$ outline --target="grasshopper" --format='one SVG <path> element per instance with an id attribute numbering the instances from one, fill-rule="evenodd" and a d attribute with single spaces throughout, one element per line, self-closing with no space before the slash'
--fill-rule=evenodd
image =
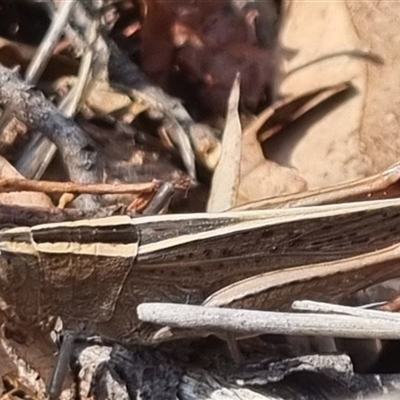
<path id="1" fill-rule="evenodd" d="M 139 321 L 136 314 L 136 306 L 144 301 L 200 304 L 215 292 L 222 291 L 218 296 L 218 306 L 229 306 L 233 301 L 232 292 L 224 299 L 223 288 L 245 279 L 283 269 L 290 275 L 291 268 L 299 276 L 299 269 L 306 271 L 310 264 L 324 263 L 378 251 L 400 242 L 400 200 L 376 201 L 280 210 L 230 212 L 218 214 L 196 214 L 166 215 L 131 218 L 127 216 L 38 225 L 30 228 L 22 227 L 3 230 L 0 234 L 0 296 L 23 320 L 39 322 L 49 316 L 60 316 L 67 326 L 79 323 L 89 324 L 100 334 L 121 341 L 151 342 L 154 330 Z M 281 309 L 302 296 L 302 292 L 314 294 L 320 300 L 333 295 L 338 298 L 371 284 L 400 275 L 400 265 L 391 263 L 390 268 L 375 268 L 367 264 L 356 272 L 349 270 L 332 274 L 328 269 L 319 269 L 318 279 L 298 279 L 297 290 L 290 290 L 291 286 L 279 281 L 267 301 L 252 301 L 253 306 L 268 309 Z M 364 270 L 368 269 L 368 279 L 363 279 Z M 242 290 L 240 298 L 246 297 Z"/>

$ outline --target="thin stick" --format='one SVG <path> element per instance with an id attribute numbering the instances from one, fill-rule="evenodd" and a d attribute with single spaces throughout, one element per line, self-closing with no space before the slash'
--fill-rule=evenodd
<path id="1" fill-rule="evenodd" d="M 81 60 L 79 69 L 78 78 L 76 84 L 64 99 L 58 108 L 66 117 L 74 117 L 76 112 L 84 90 L 88 82 L 93 58 L 93 44 L 96 39 L 98 31 L 98 22 L 92 19 L 88 24 L 86 33 L 88 44 L 86 51 Z M 57 147 L 46 137 L 40 134 L 40 139 L 34 138 L 33 150 L 28 145 L 23 155 L 18 161 L 21 166 L 25 164 L 28 167 L 20 171 L 23 175 L 37 179 L 41 179 L 57 151 Z M 27 169 L 34 169 L 33 173 L 26 174 Z"/>
<path id="2" fill-rule="evenodd" d="M 400 339 L 400 324 L 395 321 L 386 321 L 382 319 L 371 319 L 342 315 L 306 314 L 245 310 L 220 308 L 167 303 L 143 303 L 136 308 L 140 320 L 173 327 L 213 332 L 229 331 L 247 335 L 262 334 L 274 334 L 341 337 L 346 338 L 375 339 Z"/>
<path id="3" fill-rule="evenodd" d="M 90 76 L 94 53 L 94 44 L 98 35 L 99 25 L 97 20 L 91 20 L 86 28 L 86 34 L 88 45 L 84 55 L 83 56 L 80 64 L 77 81 L 72 90 L 66 97 L 59 107 L 60 111 L 64 113 L 65 116 L 73 117 L 78 109 L 79 102 L 80 102 L 84 92 L 84 90 L 88 83 Z"/>
<path id="4" fill-rule="evenodd" d="M 60 2 L 59 7 L 53 19 L 50 27 L 40 45 L 26 72 L 25 77 L 26 82 L 35 85 L 39 79 L 48 62 L 51 57 L 53 52 L 64 29 L 68 22 L 68 18 L 75 4 L 73 1 Z"/>
<path id="5" fill-rule="evenodd" d="M 292 305 L 292 309 L 299 311 L 311 312 L 316 313 L 337 314 L 341 314 L 354 316 L 358 317 L 367 318 L 381 319 L 400 322 L 400 314 L 386 311 L 376 310 L 367 309 L 359 307 L 352 307 L 333 304 L 306 300 L 301 301 L 295 301 Z"/>
<path id="6" fill-rule="evenodd" d="M 69 193 L 80 194 L 84 193 L 89 194 L 109 194 L 148 193 L 153 191 L 158 187 L 159 183 L 155 181 L 154 182 L 119 184 L 107 184 L 103 183 L 93 184 L 83 184 L 70 182 L 39 181 L 24 179 L 15 179 L 0 179 L 0 192 L 6 193 L 10 192 L 25 191 L 52 193 Z"/>
<path id="7" fill-rule="evenodd" d="M 34 91 L 31 87 L 21 80 L 18 74 L 0 65 L 0 98 L 5 107 L 13 106 L 16 117 L 27 125 L 31 129 L 37 130 L 57 145 L 68 172 L 69 177 L 72 181 L 92 183 L 101 181 L 102 173 L 98 161 L 98 155 L 96 144 L 88 134 L 75 124 L 73 120 L 64 116 L 50 101 L 46 99 L 42 93 Z"/>
<path id="8" fill-rule="evenodd" d="M 143 212 L 143 215 L 151 215 L 158 214 L 168 204 L 172 197 L 174 193 L 174 188 L 172 184 L 167 182 L 160 186 L 153 198 L 149 204 Z"/>

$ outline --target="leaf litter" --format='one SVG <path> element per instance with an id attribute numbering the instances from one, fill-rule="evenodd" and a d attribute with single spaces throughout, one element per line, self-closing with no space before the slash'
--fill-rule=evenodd
<path id="1" fill-rule="evenodd" d="M 110 36 L 135 60 L 142 55 L 142 67 L 153 80 L 147 78 L 140 69 L 125 69 L 122 61 L 113 73 L 123 78 L 117 85 L 110 81 L 106 67 L 99 59 L 113 47 L 106 40 L 105 44 L 94 29 L 99 21 L 84 9 L 86 35 L 74 30 L 72 13 L 63 39 L 55 38 L 54 53 L 51 58 L 36 87 L 61 109 L 68 92 L 81 91 L 74 99 L 77 114 L 73 120 L 89 134 L 88 149 L 96 152 L 95 173 L 89 180 L 70 175 L 65 157 L 45 151 L 31 138 L 38 137 L 39 127 L 22 120 L 28 129 L 13 129 L 5 107 L 1 123 L 2 163 L 0 185 L 14 180 L 16 192 L 0 193 L 0 204 L 53 209 L 73 183 L 77 192 L 84 193 L 84 184 L 90 184 L 91 202 L 79 202 L 79 198 L 62 203 L 73 208 L 91 207 L 95 209 L 117 206 L 116 213 L 141 214 L 151 202 L 150 191 L 153 196 L 162 183 L 171 183 L 175 191 L 168 212 L 214 211 L 290 207 L 324 204 L 397 195 L 399 153 L 397 91 L 398 69 L 396 17 L 400 10 L 396 3 L 380 2 L 361 3 L 347 2 L 285 2 L 278 11 L 269 5 L 244 1 L 238 13 L 226 14 L 210 3 L 210 9 L 196 15 L 186 4 L 172 13 L 162 0 L 110 5 L 118 19 L 107 14 Z M 17 9 L 19 29 L 13 37 L 10 9 L 5 6 L 0 9 L 0 18 L 4 18 L 9 31 L 0 33 L 0 63 L 7 67 L 28 67 L 43 37 L 26 45 L 24 7 Z M 31 351 L 28 357 L 21 343 L 14 342 L 21 358 L 44 359 L 41 371 L 48 370 L 54 347 L 47 342 L 43 331 L 29 331 L 12 318 L 7 322 L 19 326 L 16 331 L 25 332 Z M 46 163 L 42 179 L 55 182 L 51 190 L 36 184 L 34 192 L 19 190 L 18 181 L 25 187 L 31 183 L 23 178 L 39 177 L 38 171 Z M 96 47 L 98 58 L 87 59 L 86 72 L 81 81 L 73 75 L 85 65 L 71 55 L 91 53 Z M 156 40 L 169 25 L 174 36 L 165 45 L 169 52 L 159 53 Z M 0 375 L 12 373 L 11 363 L 3 362 Z M 148 16 L 155 11 L 165 26 L 155 24 Z M 81 50 L 91 28 L 90 49 Z M 240 98 L 238 83 L 232 84 L 237 72 L 241 73 Z M 176 89 L 178 76 L 188 86 Z M 272 38 L 279 27 L 279 44 Z M 55 1 L 49 15 L 55 19 Z M 45 356 L 39 355 L 42 342 Z M 21 175 L 12 165 L 27 173 Z M 0 352 L 0 361 L 7 356 Z M 45 11 L 39 18 L 47 19 Z"/>

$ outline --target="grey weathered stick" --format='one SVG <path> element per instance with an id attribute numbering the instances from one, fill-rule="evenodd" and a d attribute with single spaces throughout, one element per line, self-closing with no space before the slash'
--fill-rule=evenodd
<path id="1" fill-rule="evenodd" d="M 84 90 L 88 82 L 92 65 L 94 49 L 94 44 L 99 34 L 99 24 L 98 19 L 90 18 L 87 16 L 84 10 L 80 9 L 80 17 L 83 17 L 85 32 L 86 46 L 85 53 L 81 60 L 80 65 L 77 82 L 73 88 L 58 107 L 59 111 L 67 117 L 73 117 L 76 112 Z M 26 177 L 36 179 L 40 179 L 55 155 L 57 148 L 48 137 L 43 136 L 39 132 L 30 142 L 16 164 L 18 170 Z M 61 5 L 59 10 L 53 17 L 53 24 L 59 28 L 57 32 L 51 26 L 47 35 L 46 43 L 52 39 L 55 45 L 58 41 L 59 35 L 62 31 L 58 21 L 63 17 L 64 24 L 64 28 L 68 25 Z M 41 71 L 36 72 L 33 69 L 31 74 L 35 79 L 31 82 L 35 83 L 40 75 Z M 27 75 L 26 81 L 31 84 L 30 75 Z M 76 7 L 80 8 L 81 4 L 75 3 Z M 98 59 L 102 58 L 98 53 Z M 54 34 L 58 33 L 58 37 Z"/>
<path id="2" fill-rule="evenodd" d="M 134 97 L 142 101 L 150 107 L 152 113 L 162 120 L 164 128 L 167 130 L 172 140 L 179 150 L 184 164 L 191 178 L 196 179 L 195 160 L 194 153 L 189 138 L 189 131 L 194 122 L 189 114 L 178 99 L 173 98 L 166 94 L 162 89 L 151 84 L 138 66 L 131 62 L 128 57 L 119 50 L 114 44 L 110 44 L 110 58 L 109 69 L 111 83 L 122 91 L 128 91 Z"/>
<path id="3" fill-rule="evenodd" d="M 20 157 L 15 161 L 15 167 L 21 174 L 29 179 L 40 179 L 52 160 L 57 148 L 47 137 L 43 136 L 40 132 L 32 131 L 31 134 L 31 139 L 26 145 Z"/>
<path id="4" fill-rule="evenodd" d="M 400 314 L 388 311 L 374 310 L 358 307 L 352 307 L 340 305 L 321 302 L 312 301 L 308 300 L 294 301 L 291 307 L 294 310 L 300 311 L 317 313 L 334 314 L 341 314 L 364 318 L 369 318 L 382 319 L 392 321 L 400 322 Z"/>
<path id="5" fill-rule="evenodd" d="M 59 108 L 66 116 L 70 117 L 74 116 L 77 110 L 86 86 L 87 86 L 91 73 L 91 69 L 94 53 L 94 46 L 96 39 L 99 34 L 99 24 L 97 20 L 91 20 L 86 27 L 86 37 L 88 44 L 86 51 L 82 58 L 79 69 L 77 82 L 76 83 L 69 94 L 61 104 Z"/>
<path id="6" fill-rule="evenodd" d="M 165 208 L 169 203 L 174 193 L 174 186 L 168 182 L 164 182 L 157 191 L 153 198 L 145 209 L 142 214 L 145 215 L 150 215 L 157 214 Z"/>
<path id="7" fill-rule="evenodd" d="M 138 317 L 142 321 L 179 328 L 221 332 L 228 331 L 243 334 L 275 334 L 321 336 L 331 336 L 349 338 L 372 339 L 376 338 L 385 339 L 400 339 L 400 322 L 354 317 L 343 315 L 304 314 L 217 308 L 168 303 L 142 303 L 137 308 Z"/>
<path id="8" fill-rule="evenodd" d="M 28 125 L 31 129 L 37 129 L 57 145 L 68 170 L 69 176 L 72 181 L 83 183 L 94 183 L 101 181 L 100 172 L 100 167 L 97 156 L 96 145 L 88 135 L 74 123 L 72 119 L 66 117 L 57 110 L 55 106 L 40 93 L 35 91 L 27 84 L 21 80 L 17 73 L 4 67 L 0 66 L 0 99 L 1 103 L 8 107 L 13 107 L 16 117 Z"/>
<path id="9" fill-rule="evenodd" d="M 59 8 L 54 11 L 52 22 L 47 32 L 27 69 L 25 76 L 25 81 L 29 84 L 36 85 L 42 73 L 46 67 L 50 59 L 62 33 L 68 23 L 68 19 L 71 13 L 72 9 L 76 6 L 75 2 L 66 1 L 59 4 Z M 17 160 L 16 167 L 25 177 L 39 179 L 42 175 L 51 161 L 56 151 L 56 146 L 47 138 L 38 133 L 31 139 L 21 157 Z"/>
<path id="10" fill-rule="evenodd" d="M 392 397 L 382 397 L 381 394 L 395 392 L 400 380 L 398 374 L 390 375 L 354 374 L 350 358 L 345 355 L 313 355 L 260 363 L 254 362 L 251 369 L 242 368 L 236 369 L 232 377 L 231 370 L 222 362 L 217 371 L 207 369 L 183 367 L 183 376 L 177 374 L 170 361 L 157 356 L 157 350 L 153 348 L 124 348 L 114 349 L 104 346 L 90 346 L 76 354 L 81 368 L 80 376 L 84 376 L 79 382 L 81 398 L 86 398 L 90 387 L 92 393 L 99 393 L 105 398 L 130 399 L 127 388 L 134 386 L 135 390 L 144 381 L 139 379 L 135 380 L 129 377 L 141 376 L 143 370 L 152 372 L 150 376 L 153 383 L 146 392 L 155 399 L 173 400 L 177 398 L 172 389 L 179 389 L 179 400 L 284 400 L 289 398 L 311 400 L 353 399 L 356 391 L 359 398 L 374 400 L 397 400 L 399 396 L 394 393 Z M 307 372 L 317 378 L 312 380 L 312 390 L 310 395 L 309 384 L 302 379 L 283 379 L 290 376 Z M 115 367 L 127 373 L 110 373 L 115 371 Z M 179 387 L 173 385 L 179 377 Z M 159 383 L 169 383 L 164 387 Z"/>
<path id="11" fill-rule="evenodd" d="M 73 55 L 77 58 L 81 57 L 86 47 L 86 44 L 83 38 L 80 34 L 77 29 L 73 29 L 69 23 L 67 23 L 64 30 L 64 34 L 68 39 L 72 46 Z M 58 0 L 50 0 L 52 1 L 47 1 L 44 5 L 50 18 L 53 19 L 57 11 L 57 8 L 54 3 Z M 81 3 L 75 2 L 76 6 L 73 11 L 72 18 L 76 24 L 76 18 L 73 17 L 78 13 L 82 14 L 82 8 Z"/>
<path id="12" fill-rule="evenodd" d="M 67 117 L 73 117 L 76 112 L 84 90 L 89 80 L 93 57 L 94 50 L 93 45 L 98 34 L 98 22 L 95 20 L 90 20 L 86 29 L 86 36 L 88 45 L 80 63 L 77 81 L 75 85 L 58 107 L 59 111 Z M 35 179 L 40 179 L 46 171 L 58 148 L 47 138 L 39 134 L 39 136 L 34 136 L 17 162 L 17 169 L 25 176 Z"/>
<path id="13" fill-rule="evenodd" d="M 73 1 L 64 1 L 59 3 L 59 7 L 53 18 L 52 23 L 41 43 L 25 74 L 26 82 L 32 84 L 36 84 L 51 57 L 61 35 L 68 22 L 68 18 L 73 8 L 77 4 Z"/>

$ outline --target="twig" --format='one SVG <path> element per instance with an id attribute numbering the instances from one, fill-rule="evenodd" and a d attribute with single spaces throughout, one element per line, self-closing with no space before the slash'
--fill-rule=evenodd
<path id="1" fill-rule="evenodd" d="M 145 215 L 151 215 L 159 213 L 169 202 L 174 193 L 174 188 L 172 184 L 168 182 L 162 184 L 148 205 L 145 209 L 142 214 Z"/>
<path id="2" fill-rule="evenodd" d="M 159 184 L 156 182 L 121 184 L 107 184 L 103 183 L 87 184 L 83 184 L 71 182 L 37 181 L 33 180 L 9 178 L 11 179 L 0 179 L 0 192 L 6 193 L 8 192 L 25 191 L 51 193 L 98 194 L 96 195 L 107 194 L 124 194 L 147 193 L 154 191 Z"/>
<path id="3" fill-rule="evenodd" d="M 308 312 L 318 313 L 322 313 L 331 314 L 329 313 L 349 315 L 358 317 L 367 318 L 381 319 L 400 322 L 400 314 L 386 311 L 376 310 L 372 310 L 359 307 L 352 307 L 333 304 L 327 303 L 306 300 L 302 301 L 295 301 L 292 305 L 293 310 Z"/>
<path id="4" fill-rule="evenodd" d="M 19 171 L 25 176 L 36 179 L 40 179 L 46 171 L 58 148 L 47 138 L 40 135 L 33 138 L 26 148 L 23 154 L 17 163 Z M 80 65 L 77 82 L 59 106 L 59 110 L 67 117 L 73 117 L 76 112 L 84 90 L 87 84 L 89 79 L 93 56 L 93 49 L 90 47 L 95 40 L 98 29 L 98 25 L 95 21 L 91 21 L 88 28 L 88 37 L 89 47 L 82 58 Z"/>
<path id="5" fill-rule="evenodd" d="M 46 99 L 42 93 L 33 91 L 31 87 L 22 81 L 16 73 L 0 65 L 0 101 L 7 106 L 13 107 L 16 117 L 25 123 L 31 128 L 39 131 L 44 134 L 47 138 L 56 144 L 61 154 L 68 171 L 69 176 L 72 181 L 86 183 L 92 183 L 101 181 L 101 167 L 98 162 L 98 156 L 95 144 L 87 134 L 75 124 L 73 120 L 64 116 L 51 102 Z"/>
<path id="6" fill-rule="evenodd" d="M 88 46 L 82 58 L 79 69 L 77 82 L 61 104 L 59 108 L 66 116 L 74 116 L 78 108 L 79 103 L 81 100 L 84 90 L 88 83 L 91 74 L 90 72 L 93 60 L 94 52 L 94 45 L 99 33 L 99 24 L 97 20 L 92 19 L 88 24 L 86 28 L 86 37 L 88 44 Z"/>
<path id="7" fill-rule="evenodd" d="M 32 131 L 30 140 L 24 147 L 23 151 L 15 163 L 15 168 L 25 177 L 31 179 L 40 179 L 52 160 L 57 148 L 47 137 L 43 136 L 40 132 Z"/>
<path id="8" fill-rule="evenodd" d="M 97 20 L 92 19 L 87 22 L 86 29 L 86 38 L 88 45 L 80 63 L 78 79 L 75 85 L 57 109 L 67 117 L 73 117 L 76 112 L 84 90 L 87 85 L 90 75 L 90 71 L 92 64 L 94 51 L 93 47 L 98 35 L 99 24 Z M 20 158 L 17 162 L 18 170 L 25 176 L 29 178 L 40 179 L 55 155 L 57 148 L 48 138 L 40 134 L 34 137 L 28 145 Z M 55 34 L 51 26 L 46 37 L 46 42 L 43 46 L 52 39 L 56 46 L 59 35 L 52 38 L 51 34 Z M 53 25 L 56 25 L 61 18 L 60 13 L 64 18 L 65 16 L 61 5 L 53 20 Z M 39 76 L 31 77 L 34 72 L 26 78 L 28 83 L 36 83 Z M 63 19 L 64 25 L 65 28 L 68 19 Z"/>
<path id="9" fill-rule="evenodd" d="M 194 153 L 189 138 L 189 129 L 194 122 L 180 101 L 169 96 L 159 88 L 149 83 L 145 76 L 138 66 L 131 62 L 128 57 L 119 50 L 114 43 L 110 43 L 110 50 L 109 71 L 111 84 L 120 90 L 127 92 L 131 95 L 141 100 L 150 107 L 152 113 L 158 118 L 162 120 L 164 128 L 166 129 L 175 145 L 178 147 L 181 157 L 190 177 L 196 180 L 195 160 Z"/>
<path id="10" fill-rule="evenodd" d="M 73 29 L 69 23 L 67 23 L 64 30 L 64 33 L 66 37 L 70 42 L 72 46 L 72 50 L 75 57 L 78 58 L 82 56 L 86 47 L 86 44 L 81 35 L 77 31 L 76 29 Z M 47 1 L 44 5 L 46 8 L 50 18 L 53 19 L 57 11 L 57 8 L 54 3 L 58 0 L 50 0 L 52 1 Z M 77 1 L 76 4 L 76 8 L 72 11 L 74 11 L 73 15 L 77 13 L 82 12 L 80 5 Z M 76 21 L 74 18 L 74 24 Z"/>
<path id="11" fill-rule="evenodd" d="M 344 315 L 307 314 L 230 309 L 167 303 L 143 303 L 136 308 L 140 320 L 173 327 L 188 329 L 197 329 L 202 331 L 215 332 L 228 331 L 237 333 L 241 335 L 275 334 L 321 336 L 368 339 L 400 339 L 400 324 L 395 321 L 386 321 L 382 319 L 361 318 Z"/>
<path id="12" fill-rule="evenodd" d="M 59 2 L 59 7 L 46 34 L 28 68 L 25 75 L 26 82 L 32 84 L 36 84 L 51 57 L 61 35 L 68 22 L 68 18 L 72 10 L 76 3 L 72 1 Z"/>

